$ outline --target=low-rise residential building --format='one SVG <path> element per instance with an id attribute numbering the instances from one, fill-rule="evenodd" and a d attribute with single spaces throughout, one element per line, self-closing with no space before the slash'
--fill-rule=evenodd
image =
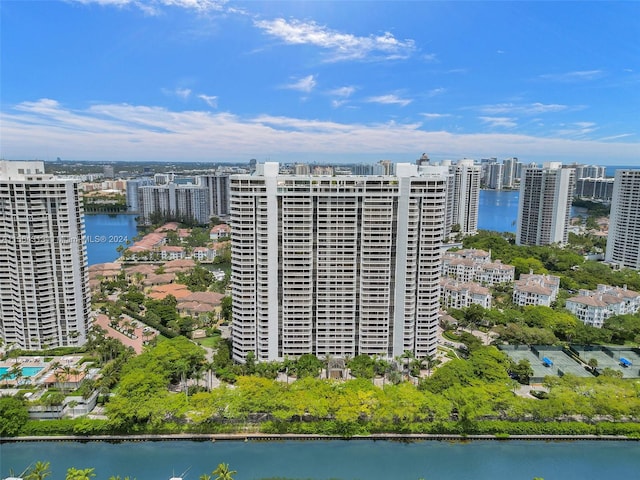
<path id="1" fill-rule="evenodd" d="M 480 269 L 476 274 L 475 279 L 476 281 L 486 285 L 497 285 L 505 283 L 510 283 L 514 281 L 515 273 L 515 266 L 504 264 L 499 260 L 483 264 Z"/>
<path id="2" fill-rule="evenodd" d="M 220 224 L 213 227 L 210 232 L 210 240 L 217 242 L 221 238 L 229 237 L 231 232 L 230 226 L 226 224 Z"/>
<path id="3" fill-rule="evenodd" d="M 216 254 L 215 250 L 210 248 L 204 247 L 196 247 L 192 250 L 191 257 L 192 258 L 199 261 L 209 261 L 214 259 Z"/>
<path id="4" fill-rule="evenodd" d="M 558 276 L 534 274 L 530 273 L 521 275 L 519 280 L 514 282 L 513 301 L 516 305 L 523 306 L 531 305 L 550 306 L 552 302 L 556 300 L 559 289 L 560 279 Z"/>
<path id="5" fill-rule="evenodd" d="M 499 260 L 491 262 L 491 253 L 483 250 L 473 249 L 463 249 L 457 251 L 447 252 L 443 255 L 442 266 L 442 276 L 454 279 L 463 282 L 479 282 L 486 285 L 496 285 L 502 283 L 508 283 L 514 281 L 515 267 L 501 263 Z"/>
<path id="6" fill-rule="evenodd" d="M 629 290 L 625 287 L 621 288 L 604 285 L 598 285 L 596 291 L 580 290 L 578 295 L 570 298 L 566 300 L 565 308 L 575 315 L 585 324 L 598 328 L 602 327 L 606 319 L 612 316 L 637 313 L 640 309 L 640 293 Z"/>
<path id="7" fill-rule="evenodd" d="M 160 256 L 162 260 L 171 260 L 182 259 L 186 257 L 186 255 L 184 247 L 178 246 L 163 246 L 159 248 Z"/>
<path id="8" fill-rule="evenodd" d="M 454 279 L 442 278 L 440 282 L 441 290 L 441 306 L 444 308 L 455 308 L 459 309 L 468 307 L 472 304 L 477 304 L 487 309 L 491 308 L 492 297 L 488 288 L 474 282 L 460 282 Z"/>

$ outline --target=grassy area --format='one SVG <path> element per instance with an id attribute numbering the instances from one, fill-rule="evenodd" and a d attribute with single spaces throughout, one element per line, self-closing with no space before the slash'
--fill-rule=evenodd
<path id="1" fill-rule="evenodd" d="M 220 340 L 220 335 L 214 335 L 214 336 L 197 339 L 194 340 L 195 342 L 204 347 L 213 348 L 217 348 Z"/>

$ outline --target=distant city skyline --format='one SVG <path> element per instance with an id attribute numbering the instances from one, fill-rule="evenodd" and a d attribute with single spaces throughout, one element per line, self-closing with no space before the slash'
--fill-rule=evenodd
<path id="1" fill-rule="evenodd" d="M 0 98 L 0 158 L 93 161 L 239 162 L 251 160 L 284 162 L 371 163 L 382 159 L 409 163 L 426 151 L 432 160 L 518 157 L 523 163 L 554 161 L 607 165 L 638 165 L 640 146 L 640 74 L 637 63 L 637 39 L 640 35 L 640 2 L 294 2 L 280 1 L 240 2 L 209 0 L 75 0 L 36 2 L 6 0 L 1 3 Z"/>

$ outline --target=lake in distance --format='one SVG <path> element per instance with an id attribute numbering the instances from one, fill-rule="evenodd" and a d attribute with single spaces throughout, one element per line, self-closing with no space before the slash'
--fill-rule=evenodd
<path id="1" fill-rule="evenodd" d="M 63 480 L 67 468 L 95 468 L 96 480 L 104 480 L 117 475 L 138 480 L 168 480 L 173 476 L 183 476 L 185 480 L 198 480 L 201 474 L 210 474 L 219 463 L 228 463 L 237 473 L 234 480 L 254 480 L 272 477 L 321 480 L 532 480 L 535 476 L 549 480 L 624 480 L 637 478 L 640 471 L 640 443 L 633 441 L 567 441 L 555 442 L 511 440 L 503 441 L 475 441 L 467 442 L 423 441 L 412 443 L 364 440 L 288 441 L 203 441 L 129 442 L 113 444 L 101 442 L 43 442 L 2 444 L 0 458 L 2 478 L 6 477 L 11 469 L 18 474 L 34 461 L 50 461 L 53 474 L 47 480 Z"/>

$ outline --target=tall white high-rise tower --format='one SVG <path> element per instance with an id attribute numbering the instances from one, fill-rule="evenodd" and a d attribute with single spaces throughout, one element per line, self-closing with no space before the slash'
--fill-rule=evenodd
<path id="1" fill-rule="evenodd" d="M 555 243 L 566 244 L 568 239 L 568 229 L 570 218 L 570 211 L 575 185 L 575 170 L 570 168 L 562 168 L 561 162 L 548 162 L 541 167 L 527 167 L 522 174 L 519 199 L 518 217 L 516 239 L 516 245 L 546 245 Z"/>
<path id="2" fill-rule="evenodd" d="M 466 235 L 473 235 L 477 233 L 478 225 L 478 215 L 481 174 L 481 169 L 480 165 L 475 165 L 473 160 L 469 159 L 462 159 L 450 167 L 450 172 L 453 177 L 453 204 L 447 208 L 452 208 L 452 219 L 453 225 L 459 225 L 461 232 Z"/>
<path id="3" fill-rule="evenodd" d="M 83 210 L 78 185 L 75 181 L 60 179 L 44 173 L 44 164 L 40 161 L 24 162 L 0 161 L 0 335 L 6 343 L 26 349 L 42 349 L 50 347 L 82 345 L 85 341 L 89 324 L 90 301 Z"/>
<path id="4" fill-rule="evenodd" d="M 616 170 L 612 198 L 609 229 L 605 260 L 623 267 L 635 269 L 640 269 L 640 170 Z"/>
<path id="5" fill-rule="evenodd" d="M 446 203 L 446 173 L 419 174 L 415 165 L 398 164 L 395 176 L 340 176 L 280 175 L 278 163 L 267 163 L 258 167 L 255 175 L 235 175 L 231 177 L 232 277 L 233 300 L 232 351 L 234 359 L 243 362 L 250 351 L 260 360 L 271 360 L 308 353 L 343 357 L 364 354 L 394 357 L 408 350 L 420 357 L 435 354 L 437 343 L 440 265 Z"/>

